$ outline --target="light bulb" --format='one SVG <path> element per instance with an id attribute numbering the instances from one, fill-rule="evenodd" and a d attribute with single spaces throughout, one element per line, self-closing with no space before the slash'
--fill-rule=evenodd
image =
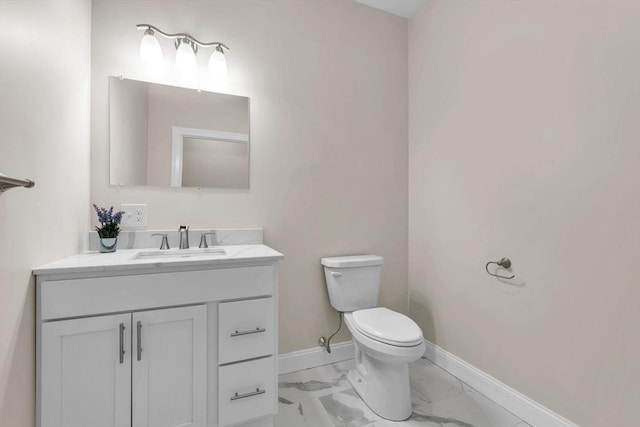
<path id="1" fill-rule="evenodd" d="M 190 43 L 187 39 L 182 39 L 177 49 L 176 56 L 176 65 L 182 72 L 190 74 L 196 71 L 197 66 L 196 61 L 195 53 L 193 48 Z"/>
<path id="2" fill-rule="evenodd" d="M 144 34 L 140 47 L 140 56 L 142 61 L 149 64 L 158 64 L 162 62 L 163 58 L 162 50 L 158 41 L 151 29 L 147 29 Z"/>
<path id="3" fill-rule="evenodd" d="M 211 55 L 208 63 L 208 67 L 210 75 L 215 79 L 227 79 L 227 65 L 225 56 L 221 46 L 217 45 L 214 51 Z"/>

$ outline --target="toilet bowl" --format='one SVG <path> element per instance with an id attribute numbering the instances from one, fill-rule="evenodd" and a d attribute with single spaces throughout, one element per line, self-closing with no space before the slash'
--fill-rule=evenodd
<path id="1" fill-rule="evenodd" d="M 381 307 L 353 312 L 344 314 L 345 322 L 351 333 L 356 346 L 355 363 L 355 368 L 349 372 L 348 377 L 349 381 L 358 394 L 377 415 L 390 420 L 399 421 L 409 418 L 412 412 L 409 379 L 408 364 L 421 358 L 425 350 L 425 346 L 421 330 L 411 319 L 399 313 Z M 384 310 L 384 318 L 395 317 L 393 327 L 375 337 L 354 319 L 364 312 L 378 315 Z M 394 326 L 400 327 L 402 323 L 414 333 L 410 340 L 404 330 L 399 329 L 391 334 Z M 393 343 L 388 341 L 399 340 L 398 335 L 407 340 Z"/>
<path id="2" fill-rule="evenodd" d="M 400 421 L 409 418 L 412 412 L 409 379 L 408 364 L 420 358 L 424 354 L 425 348 L 422 331 L 416 323 L 407 316 L 377 305 L 380 282 L 380 275 L 383 258 L 375 255 L 362 255 L 358 256 L 323 258 L 321 261 L 324 267 L 332 307 L 344 313 L 345 323 L 352 335 L 355 346 L 355 368 L 349 372 L 348 377 L 350 383 L 361 398 L 375 413 L 383 418 L 395 421 Z"/>

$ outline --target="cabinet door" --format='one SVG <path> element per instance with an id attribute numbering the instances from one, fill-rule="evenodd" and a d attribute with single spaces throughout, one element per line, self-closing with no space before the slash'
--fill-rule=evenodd
<path id="1" fill-rule="evenodd" d="M 131 426 L 131 314 L 123 314 L 50 322 L 42 324 L 41 423 L 41 427 L 122 427 Z"/>
<path id="2" fill-rule="evenodd" d="M 133 318 L 134 337 L 133 344 L 133 397 L 133 427 L 174 427 L 179 426 L 206 427 L 206 381 L 207 377 L 206 358 L 207 346 L 206 323 L 206 305 L 194 306 L 134 313 Z"/>

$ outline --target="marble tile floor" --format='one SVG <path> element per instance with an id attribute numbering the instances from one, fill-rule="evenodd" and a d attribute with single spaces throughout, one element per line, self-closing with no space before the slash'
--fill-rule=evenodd
<path id="1" fill-rule="evenodd" d="M 382 419 L 370 410 L 358 396 L 347 380 L 347 371 L 353 367 L 353 360 L 332 364 L 279 376 L 279 408 L 275 423 L 275 427 L 458 427 L 524 427 L 531 426 L 428 360 L 424 358 L 410 365 L 410 371 L 413 413 L 407 421 L 393 422 Z"/>

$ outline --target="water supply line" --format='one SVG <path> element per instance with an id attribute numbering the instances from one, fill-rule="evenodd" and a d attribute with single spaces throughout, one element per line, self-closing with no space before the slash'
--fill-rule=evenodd
<path id="1" fill-rule="evenodd" d="M 333 337 L 338 333 L 342 326 L 343 320 L 343 313 L 338 311 L 339 315 L 339 326 L 337 330 L 327 338 L 323 336 L 319 338 L 319 345 L 324 348 L 325 348 L 330 355 L 331 351 L 330 342 Z"/>

